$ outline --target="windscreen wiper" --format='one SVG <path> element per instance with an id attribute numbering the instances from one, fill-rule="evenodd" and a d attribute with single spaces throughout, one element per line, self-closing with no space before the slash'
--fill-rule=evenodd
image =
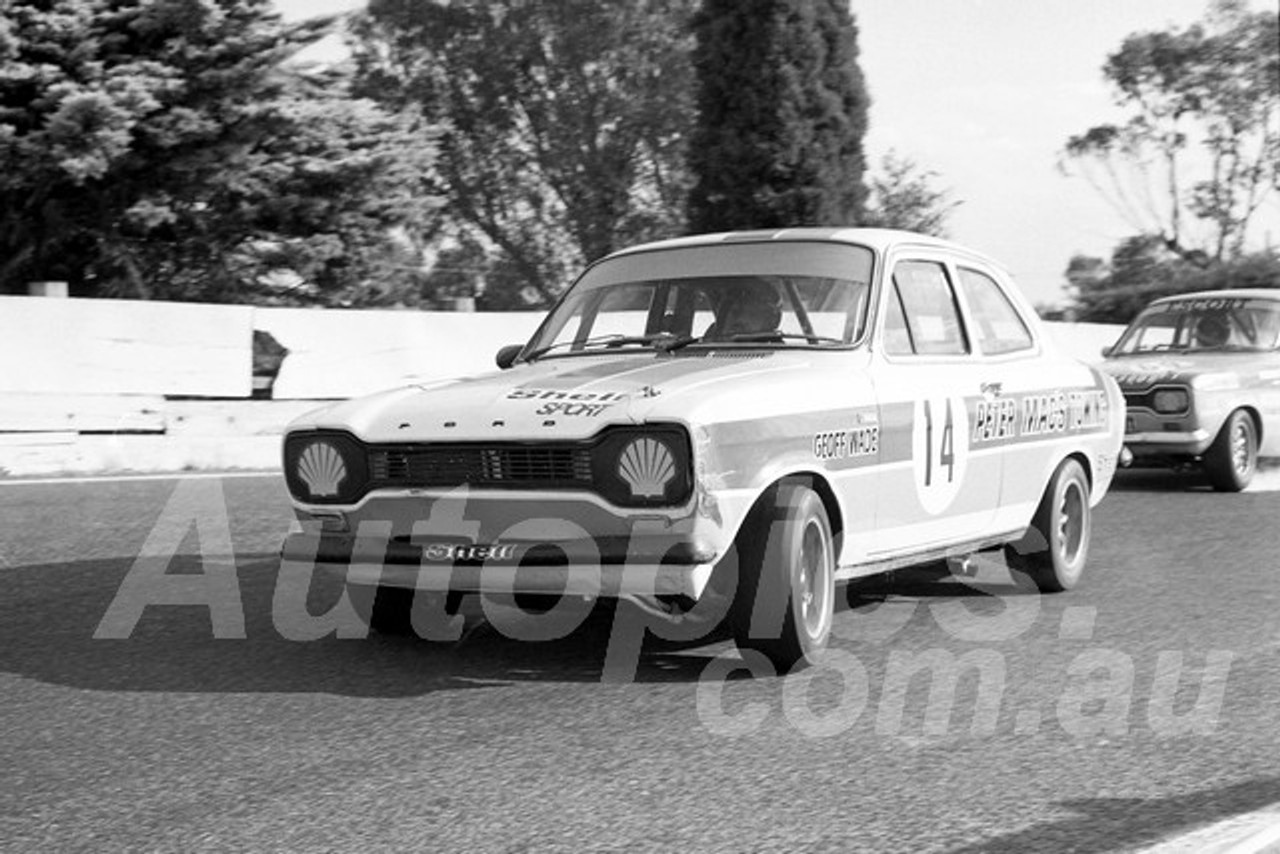
<path id="1" fill-rule="evenodd" d="M 613 348 L 627 346 L 653 345 L 659 349 L 666 349 L 662 343 L 669 341 L 677 343 L 682 340 L 682 336 L 676 336 L 668 332 L 663 332 L 647 335 L 635 335 L 611 334 L 598 336 L 579 341 L 565 341 L 542 348 L 531 353 L 528 357 L 529 362 L 552 352 L 565 349 L 576 350 L 588 348 Z"/>
<path id="2" fill-rule="evenodd" d="M 693 335 L 674 335 L 666 334 L 664 337 L 654 341 L 654 347 L 661 352 L 672 352 L 681 349 L 695 343 L 701 342 L 701 337 Z"/>

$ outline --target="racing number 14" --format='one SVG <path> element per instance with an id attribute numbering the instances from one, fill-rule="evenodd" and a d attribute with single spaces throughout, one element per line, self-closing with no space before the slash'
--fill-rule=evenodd
<path id="1" fill-rule="evenodd" d="M 953 482 L 954 477 L 955 458 L 954 449 L 954 424 L 951 400 L 947 397 L 945 417 L 937 450 L 938 468 L 946 467 L 947 473 L 947 483 Z M 923 401 L 925 426 L 925 487 L 932 486 L 934 475 L 934 418 L 932 402 L 927 399 Z"/>

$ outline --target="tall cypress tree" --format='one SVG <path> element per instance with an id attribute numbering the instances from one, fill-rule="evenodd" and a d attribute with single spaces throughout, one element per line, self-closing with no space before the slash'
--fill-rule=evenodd
<path id="1" fill-rule="evenodd" d="M 867 125 L 868 96 L 857 60 L 857 31 L 846 0 L 705 0 L 694 22 L 698 117 L 689 152 L 690 166 L 696 181 L 688 202 L 690 229 L 694 232 L 810 225 L 856 225 L 865 203 L 863 138 Z"/>

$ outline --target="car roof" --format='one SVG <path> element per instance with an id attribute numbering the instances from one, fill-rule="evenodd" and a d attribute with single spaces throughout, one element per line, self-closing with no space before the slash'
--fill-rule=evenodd
<path id="1" fill-rule="evenodd" d="M 1003 270 L 1004 266 L 986 255 L 948 240 L 910 231 L 880 228 L 844 227 L 797 227 L 789 228 L 734 231 L 687 236 L 648 243 L 622 249 L 611 254 L 610 258 L 656 250 L 735 243 L 779 241 L 809 241 L 843 243 L 865 246 L 880 254 L 897 247 L 912 246 L 946 250 L 980 260 Z"/>
<path id="2" fill-rule="evenodd" d="M 1164 297 L 1153 301 L 1152 305 L 1169 302 L 1191 299 L 1253 299 L 1280 300 L 1280 289 L 1266 288 L 1238 288 L 1230 289 L 1191 292 Z"/>

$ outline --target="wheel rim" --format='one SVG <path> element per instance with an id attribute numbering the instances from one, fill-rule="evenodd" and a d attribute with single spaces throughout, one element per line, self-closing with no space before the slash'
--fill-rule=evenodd
<path id="1" fill-rule="evenodd" d="M 1086 537 L 1087 515 L 1087 500 L 1080 484 L 1077 480 L 1071 480 L 1066 485 L 1062 493 L 1059 505 L 1056 534 L 1056 546 L 1061 564 L 1065 567 L 1073 567 L 1079 559 Z"/>
<path id="2" fill-rule="evenodd" d="M 801 538 L 799 560 L 799 607 L 801 621 L 809 637 L 818 638 L 825 630 L 825 624 L 830 607 L 831 590 L 828 581 L 830 558 L 826 534 L 821 525 L 815 520 L 809 520 L 806 524 Z"/>
<path id="3" fill-rule="evenodd" d="M 1251 429 L 1244 417 L 1237 419 L 1232 427 L 1230 448 L 1233 469 L 1239 475 L 1247 475 L 1251 467 Z"/>

